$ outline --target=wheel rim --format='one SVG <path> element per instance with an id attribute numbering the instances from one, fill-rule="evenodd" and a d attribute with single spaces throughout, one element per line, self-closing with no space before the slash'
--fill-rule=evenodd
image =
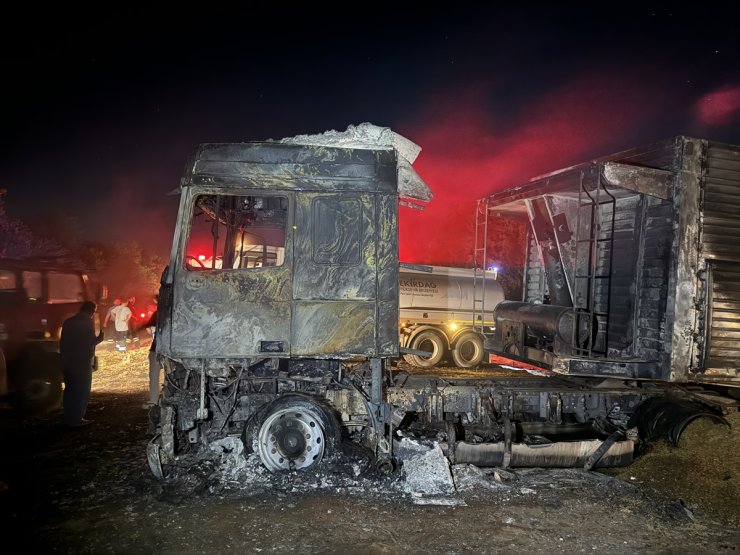
<path id="1" fill-rule="evenodd" d="M 51 396 L 54 389 L 54 386 L 50 380 L 42 378 L 35 378 L 27 381 L 23 387 L 23 396 L 29 401 L 36 402 L 45 400 Z"/>
<path id="2" fill-rule="evenodd" d="M 420 367 L 429 368 L 436 366 L 442 360 L 444 353 L 444 349 L 439 338 L 434 334 L 428 332 L 424 332 L 415 338 L 412 344 L 412 348 L 429 352 L 429 356 L 417 355 L 413 355 L 413 364 Z"/>
<path id="3" fill-rule="evenodd" d="M 304 469 L 320 462 L 324 454 L 325 434 L 319 418 L 315 413 L 309 410 L 287 408 L 275 412 L 268 417 L 261 426 L 259 434 L 259 454 L 264 465 L 271 471 L 292 470 Z"/>
<path id="4" fill-rule="evenodd" d="M 458 348 L 459 354 L 462 360 L 468 363 L 471 363 L 475 361 L 479 355 L 479 351 L 478 346 L 476 342 L 472 340 L 464 340 Z"/>
<path id="5" fill-rule="evenodd" d="M 433 353 L 429 356 L 420 356 L 421 359 L 427 361 L 435 359 L 438 355 L 439 349 L 436 342 L 431 339 L 425 339 L 418 343 L 418 350 L 426 351 Z"/>

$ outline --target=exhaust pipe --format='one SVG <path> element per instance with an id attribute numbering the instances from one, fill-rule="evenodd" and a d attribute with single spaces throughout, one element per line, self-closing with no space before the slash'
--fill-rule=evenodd
<path id="1" fill-rule="evenodd" d="M 508 465 L 504 464 L 506 451 L 505 442 L 477 444 L 456 441 L 451 457 L 448 443 L 443 443 L 439 445 L 453 463 L 470 464 L 481 467 L 530 467 L 553 468 L 573 468 L 616 467 L 627 466 L 633 462 L 635 441 L 630 440 L 614 441 L 602 455 L 596 452 L 607 443 L 599 439 L 594 440 L 567 441 L 538 445 L 530 445 L 519 443 L 511 443 Z"/>

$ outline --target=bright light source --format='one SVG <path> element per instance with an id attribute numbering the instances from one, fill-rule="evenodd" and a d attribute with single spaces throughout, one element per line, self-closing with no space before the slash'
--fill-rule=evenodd
<path id="1" fill-rule="evenodd" d="M 455 322 L 450 322 L 448 325 L 448 326 L 451 330 L 455 330 L 458 328 L 458 324 Z"/>
<path id="2" fill-rule="evenodd" d="M 495 266 L 490 266 L 487 271 L 490 273 L 493 273 L 493 276 L 494 280 L 497 280 L 498 273 L 499 269 L 499 267 Z"/>
<path id="3" fill-rule="evenodd" d="M 199 256 L 198 254 L 198 260 L 203 261 L 207 260 L 206 259 L 206 256 L 204 254 L 200 254 Z"/>

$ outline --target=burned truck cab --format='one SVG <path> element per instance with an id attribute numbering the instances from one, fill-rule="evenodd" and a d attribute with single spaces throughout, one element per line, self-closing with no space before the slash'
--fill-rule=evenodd
<path id="1" fill-rule="evenodd" d="M 246 359 L 300 357 L 335 358 L 396 356 L 398 352 L 397 329 L 398 266 L 396 236 L 397 216 L 396 165 L 393 151 L 325 149 L 265 144 L 203 145 L 182 184 L 179 231 L 165 278 L 167 314 L 158 343 L 162 354 L 196 370 L 203 361 L 223 367 Z"/>
<path id="2" fill-rule="evenodd" d="M 234 436 L 241 437 L 247 450 L 258 450 L 264 464 L 272 470 L 304 468 L 320 462 L 338 439 L 340 424 L 351 427 L 372 451 L 385 450 L 383 423 L 387 415 L 381 400 L 381 367 L 388 358 L 398 357 L 398 271 L 397 218 L 400 181 L 428 190 L 391 143 L 358 148 L 274 141 L 238 144 L 201 144 L 181 179 L 179 216 L 169 264 L 162 278 L 157 329 L 157 351 L 166 373 L 159 418 L 161 434 L 148 450 L 154 471 L 187 450 L 206 449 L 215 441 Z M 406 141 L 388 130 L 380 131 L 397 143 Z"/>

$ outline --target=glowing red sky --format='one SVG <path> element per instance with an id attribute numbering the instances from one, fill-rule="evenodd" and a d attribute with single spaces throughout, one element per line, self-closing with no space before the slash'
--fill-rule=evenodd
<path id="1" fill-rule="evenodd" d="M 702 96 L 697 102 L 695 106 L 698 117 L 704 123 L 715 126 L 732 124 L 740 122 L 740 87 L 726 86 Z"/>
<path id="2" fill-rule="evenodd" d="M 462 264 L 472 257 L 471 235 L 474 200 L 496 190 L 569 165 L 680 134 L 740 144 L 740 53 L 734 4 L 717 2 L 703 5 L 614 7 L 600 4 L 468 4 L 365 10 L 361 22 L 352 14 L 342 26 L 312 5 L 281 10 L 245 31 L 244 22 L 255 19 L 251 6 L 224 16 L 200 11 L 180 15 L 174 26 L 171 11 L 122 14 L 100 26 L 89 25 L 84 17 L 45 26 L 34 15 L 17 21 L 33 22 L 28 41 L 20 43 L 9 35 L 4 54 L 4 102 L 0 104 L 4 131 L 0 138 L 0 187 L 7 189 L 8 213 L 32 223 L 44 219 L 44 212 L 59 211 L 79 221 L 86 240 L 136 241 L 165 257 L 169 254 L 178 202 L 172 192 L 193 149 L 200 143 L 255 141 L 319 132 L 365 122 L 392 128 L 423 147 L 415 166 L 437 196 L 425 212 L 400 209 L 401 258 L 411 262 Z"/>
<path id="3" fill-rule="evenodd" d="M 499 132 L 490 118 L 491 108 L 485 105 L 489 89 L 481 86 L 434 99 L 425 109 L 426 113 L 408 135 L 424 149 L 414 166 L 434 191 L 435 198 L 423 212 L 403 207 L 400 212 L 400 260 L 414 263 L 470 265 L 472 260 L 475 201 L 502 188 L 521 184 L 534 177 L 595 158 L 672 136 L 659 134 L 668 112 L 675 111 L 679 100 L 668 92 L 652 85 L 637 72 L 617 74 L 606 72 L 581 77 L 553 91 L 543 99 L 527 107 L 514 122 L 507 122 L 507 130 Z M 697 119 L 686 118 L 685 127 L 672 134 L 712 131 L 708 127 L 737 121 L 740 104 L 740 88 L 725 88 L 697 101 Z"/>

